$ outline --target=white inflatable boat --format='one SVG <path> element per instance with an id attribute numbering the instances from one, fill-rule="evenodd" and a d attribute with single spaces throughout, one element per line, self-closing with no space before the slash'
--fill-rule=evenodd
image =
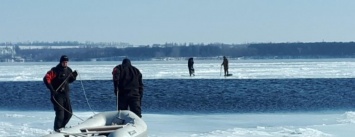
<path id="1" fill-rule="evenodd" d="M 104 137 L 147 137 L 147 126 L 145 122 L 140 118 L 132 112 L 127 110 L 123 110 L 121 111 L 115 111 L 103 112 L 95 115 L 89 118 L 85 121 L 79 125 L 64 129 L 60 132 L 56 132 L 49 134 L 43 137 L 93 137 L 97 136 Z"/>

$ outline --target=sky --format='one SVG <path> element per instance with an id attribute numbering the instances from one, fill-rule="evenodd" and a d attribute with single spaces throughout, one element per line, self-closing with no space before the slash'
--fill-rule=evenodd
<path id="1" fill-rule="evenodd" d="M 101 42 L 124 42 L 136 45 L 145 45 L 171 43 L 216 43 L 237 44 L 271 42 L 277 43 L 282 42 L 347 42 L 354 41 L 355 31 L 355 0 L 350 0 L 0 0 L 0 42 L 28 42 L 39 41 L 52 42 L 56 41 Z"/>

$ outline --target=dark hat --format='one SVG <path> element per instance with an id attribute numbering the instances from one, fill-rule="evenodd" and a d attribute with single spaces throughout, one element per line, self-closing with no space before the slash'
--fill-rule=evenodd
<path id="1" fill-rule="evenodd" d="M 60 59 L 60 62 L 67 61 L 69 61 L 69 59 L 66 55 L 62 55 Z"/>

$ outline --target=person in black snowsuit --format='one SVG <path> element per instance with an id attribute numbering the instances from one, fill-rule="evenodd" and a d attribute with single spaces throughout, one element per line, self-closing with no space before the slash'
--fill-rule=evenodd
<path id="1" fill-rule="evenodd" d="M 142 75 L 140 71 L 136 67 L 132 66 L 130 60 L 126 57 L 122 62 L 122 64 L 115 66 L 112 72 L 113 78 L 114 92 L 117 97 L 118 101 L 117 102 L 117 109 L 120 110 L 128 110 L 128 106 L 130 110 L 130 111 L 134 112 L 137 116 L 142 117 L 141 112 L 141 103 L 143 95 L 143 86 Z"/>
<path id="2" fill-rule="evenodd" d="M 66 124 L 68 123 L 72 116 L 72 110 L 69 93 L 70 91 L 69 87 L 69 83 L 71 83 L 75 81 L 78 74 L 75 70 L 74 73 L 70 67 L 68 67 L 68 63 L 69 59 L 66 55 L 62 55 L 60 59 L 60 63 L 47 72 L 43 79 L 44 83 L 49 90 L 50 90 L 51 96 L 51 101 L 53 105 L 55 111 L 54 130 L 54 131 L 59 132 L 61 128 L 65 128 Z"/>
<path id="3" fill-rule="evenodd" d="M 224 57 L 223 55 L 223 61 L 221 65 L 222 66 L 224 67 L 224 76 L 228 76 L 229 73 L 228 68 L 229 65 L 228 60 L 225 55 Z"/>
<path id="4" fill-rule="evenodd" d="M 194 66 L 193 68 L 194 63 L 193 58 L 189 58 L 188 61 L 188 68 L 190 76 L 193 76 L 191 75 L 195 76 L 194 71 Z"/>

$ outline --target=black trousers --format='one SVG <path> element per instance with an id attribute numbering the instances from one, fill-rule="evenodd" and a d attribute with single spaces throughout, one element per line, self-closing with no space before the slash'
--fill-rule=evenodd
<path id="1" fill-rule="evenodd" d="M 225 76 L 227 76 L 229 74 L 228 69 L 228 67 L 226 67 L 225 66 L 224 71 Z"/>
<path id="2" fill-rule="evenodd" d="M 193 75 L 194 75 L 194 68 L 190 67 L 188 67 L 190 76 Z"/>
<path id="3" fill-rule="evenodd" d="M 55 98 L 51 97 L 51 101 L 53 105 L 55 112 L 54 129 L 55 131 L 61 128 L 64 128 L 71 118 L 72 116 L 72 110 L 70 101 L 69 97 L 64 94 L 59 94 L 55 96 L 53 97 Z"/>
<path id="4" fill-rule="evenodd" d="M 121 94 L 119 94 L 118 99 L 118 110 L 128 110 L 128 109 L 137 115 L 137 116 L 142 117 L 141 112 L 141 96 L 138 90 L 126 90 Z"/>

